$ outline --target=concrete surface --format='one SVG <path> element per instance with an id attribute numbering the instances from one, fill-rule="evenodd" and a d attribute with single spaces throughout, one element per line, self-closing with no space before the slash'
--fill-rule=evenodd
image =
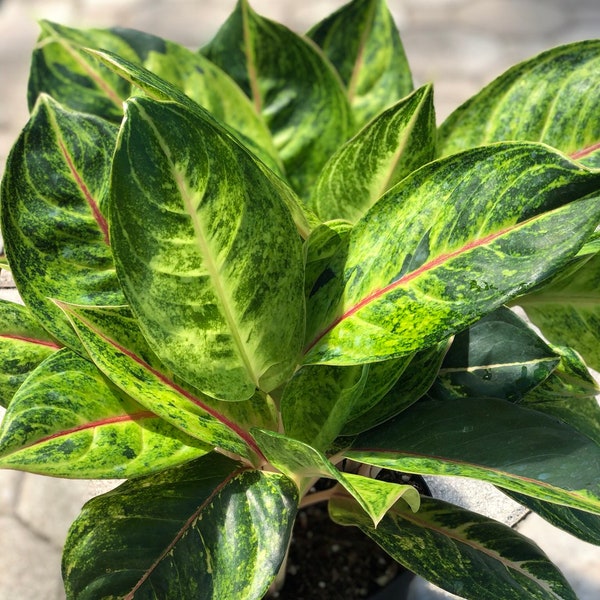
<path id="1" fill-rule="evenodd" d="M 430 80 L 434 83 L 438 121 L 442 121 L 453 109 L 514 63 L 556 45 L 600 36 L 600 1 L 590 0 L 388 0 L 399 27 L 417 86 Z M 38 33 L 35 19 L 42 18 L 76 26 L 99 27 L 117 25 L 146 30 L 195 48 L 207 41 L 235 4 L 234 0 L 0 0 L 0 174 L 11 146 L 27 118 L 25 98 L 30 53 Z M 59 600 L 64 598 L 60 576 L 60 551 L 69 525 L 90 493 L 88 482 L 62 480 L 8 471 L 0 472 L 0 600 Z M 600 549 L 580 541 L 548 525 L 530 514 L 517 525 L 518 529 L 535 540 L 561 568 L 582 600 L 595 600 L 600 597 Z M 258 12 L 302 31 L 345 2 L 337 0 L 278 1 L 254 0 L 251 4 Z M 410 600 L 425 600 L 449 596 L 417 579 L 410 588 Z M 9 278 L 0 275 L 0 297 L 19 300 Z M 494 506 L 486 499 L 479 508 Z"/>

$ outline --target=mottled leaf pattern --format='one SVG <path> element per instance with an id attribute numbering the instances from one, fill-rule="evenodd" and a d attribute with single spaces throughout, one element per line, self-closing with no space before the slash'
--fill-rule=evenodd
<path id="1" fill-rule="evenodd" d="M 355 402 L 363 395 L 369 371 L 369 366 L 338 367 L 316 365 L 302 367 L 291 379 L 284 390 L 280 405 L 282 421 L 286 435 L 307 443 L 319 450 L 326 451 L 329 445 L 338 435 L 351 414 Z"/>
<path id="2" fill-rule="evenodd" d="M 589 366 L 600 371 L 600 254 L 593 256 L 568 277 L 562 277 L 519 299 L 514 302 L 523 308 L 533 323 L 540 328 L 545 337 L 555 344 L 573 347 L 581 354 Z"/>
<path id="3" fill-rule="evenodd" d="M 271 132 L 273 140 L 282 160 L 287 177 L 298 194 L 306 199 L 319 172 L 328 158 L 349 136 L 353 127 L 350 107 L 342 86 L 333 68 L 313 44 L 279 24 L 261 17 L 251 9 L 246 0 L 239 0 L 235 10 L 210 43 L 202 49 L 203 54 L 228 73 L 253 101 L 256 111 L 263 116 Z"/>
<path id="4" fill-rule="evenodd" d="M 547 378 L 558 364 L 560 359 L 556 352 L 543 341 L 526 323 L 510 310 L 503 306 L 478 321 L 468 329 L 456 335 L 440 369 L 432 394 L 442 397 L 465 396 L 481 397 L 488 396 L 517 401 Z"/>
<path id="5" fill-rule="evenodd" d="M 278 190 L 247 154 L 208 121 L 178 105 L 157 103 L 146 99 L 130 100 L 113 165 L 111 237 L 116 264 L 126 295 L 153 350 L 173 372 L 201 391 L 220 399 L 239 401 L 251 398 L 257 386 L 268 392 L 288 378 L 297 360 L 304 324 L 302 250 L 299 236 Z"/>
<path id="6" fill-rule="evenodd" d="M 535 543 L 513 529 L 496 521 L 440 500 L 424 497 L 419 511 L 415 514 L 398 502 L 375 529 L 353 500 L 336 496 L 330 503 L 330 514 L 335 521 L 344 525 L 356 525 L 404 566 L 449 592 L 470 600 L 520 600 L 526 599 L 553 600 L 576 600 L 575 594 L 562 574 Z"/>
<path id="7" fill-rule="evenodd" d="M 431 86 L 424 86 L 379 115 L 339 149 L 328 161 L 321 172 L 310 197 L 309 205 L 324 220 L 340 218 L 355 222 L 391 187 L 412 171 L 433 159 L 435 150 L 435 118 Z"/>
<path id="8" fill-rule="evenodd" d="M 189 435 L 215 447 L 222 448 L 241 456 L 253 456 L 248 446 L 254 446 L 252 438 L 223 411 L 223 404 L 197 392 L 193 393 L 178 383 L 157 359 L 148 347 L 135 321 L 99 310 L 91 310 L 64 304 L 60 306 L 67 313 L 91 358 L 102 372 L 117 386 L 143 406 Z M 252 425 L 264 425 L 259 416 L 264 409 L 254 415 L 256 422 Z"/>
<path id="9" fill-rule="evenodd" d="M 514 66 L 461 106 L 448 117 L 439 130 L 438 149 L 440 155 L 447 155 L 464 149 L 502 140 L 540 141 L 550 145 L 580 160 L 597 150 L 600 139 L 600 123 L 596 116 L 600 107 L 597 73 L 600 68 L 600 40 L 588 40 L 557 47 Z"/>
<path id="10" fill-rule="evenodd" d="M 600 217 L 600 205 L 594 197 L 575 201 L 598 188 L 600 175 L 581 168 L 558 153 L 538 144 L 506 143 L 478 148 L 425 165 L 392 188 L 351 230 L 345 265 L 343 295 L 333 303 L 320 331 L 306 347 L 304 362 L 346 365 L 397 357 L 434 344 L 468 325 L 484 314 L 551 275 L 576 253 L 594 230 Z"/>
<path id="11" fill-rule="evenodd" d="M 60 477 L 77 478 L 123 478 L 144 475 L 194 459 L 210 451 L 211 447 L 182 433 L 111 386 L 93 364 L 66 348 L 49 357 L 39 366 L 19 389 L 8 408 L 0 429 L 0 466 Z"/>
<path id="12" fill-rule="evenodd" d="M 94 29 L 85 31 L 46 21 L 40 21 L 41 32 L 37 47 L 33 52 L 28 89 L 28 98 L 30 110 L 32 110 L 40 94 L 48 94 L 65 106 L 73 110 L 93 114 L 118 123 L 123 115 L 122 102 L 129 96 L 131 88 L 129 83 L 110 71 L 84 50 L 88 46 L 96 47 L 112 51 L 135 62 L 137 56 L 133 49 L 121 38 L 106 30 Z"/>
<path id="13" fill-rule="evenodd" d="M 63 575 L 68 598 L 91 600 L 102 598 L 181 600 L 185 599 L 204 600 L 261 599 L 278 570 L 286 551 L 298 502 L 297 490 L 290 480 L 279 474 L 249 470 L 222 456 L 211 454 L 187 465 L 152 476 L 126 482 L 115 490 L 88 502 L 70 530 L 63 556 Z"/>
<path id="14" fill-rule="evenodd" d="M 7 407 L 13 396 L 29 373 L 35 369 L 43 360 L 56 351 L 60 347 L 57 343 L 43 328 L 31 313 L 28 308 L 22 305 L 0 299 L 0 406 Z"/>
<path id="15" fill-rule="evenodd" d="M 357 124 L 361 126 L 380 112 L 412 91 L 412 78 L 401 40 L 394 21 L 385 1 L 381 0 L 353 0 L 310 29 L 307 35 L 320 46 L 336 68 L 346 87 Z"/>
<path id="16" fill-rule="evenodd" d="M 106 204 L 111 163 L 116 137 L 116 128 L 103 119 L 65 109 L 47 96 L 42 96 L 10 154 L 2 184 L 2 232 L 14 279 L 20 295 L 35 316 L 53 336 L 66 345 L 79 349 L 79 341 L 61 311 L 51 302 L 53 298 L 81 304 L 113 305 L 125 303 L 114 269 L 112 254 L 108 242 L 108 227 L 106 219 Z"/>
<path id="17" fill-rule="evenodd" d="M 270 463 L 301 486 L 315 478 L 325 477 L 336 480 L 362 507 L 376 525 L 395 502 L 401 497 L 414 511 L 418 510 L 420 497 L 416 489 L 409 485 L 400 485 L 357 474 L 342 472 L 333 465 L 324 454 L 307 444 L 273 432 L 255 429 L 253 434 L 262 451 Z"/>
<path id="18" fill-rule="evenodd" d="M 545 500 L 600 514 L 600 483 L 598 476 L 600 465 L 600 446 L 571 427 L 547 415 L 498 399 L 481 398 L 441 401 L 421 401 L 392 420 L 359 436 L 354 442 L 351 450 L 344 453 L 348 458 L 376 466 L 414 473 L 465 476 L 487 481 L 504 488 Z"/>

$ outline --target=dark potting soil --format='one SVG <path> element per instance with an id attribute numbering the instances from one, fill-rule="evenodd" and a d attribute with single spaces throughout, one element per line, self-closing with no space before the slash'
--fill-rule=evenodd
<path id="1" fill-rule="evenodd" d="M 282 589 L 271 597 L 280 600 L 364 600 L 372 597 L 406 570 L 357 528 L 338 525 L 329 518 L 326 504 L 316 504 L 300 510 L 294 527 L 287 565 L 285 583 Z M 423 486 L 422 479 L 405 476 L 400 482 L 412 483 L 418 489 Z M 382 472 L 379 478 L 394 479 L 400 477 L 399 473 Z M 420 489 L 420 493 L 428 493 L 428 489 Z"/>

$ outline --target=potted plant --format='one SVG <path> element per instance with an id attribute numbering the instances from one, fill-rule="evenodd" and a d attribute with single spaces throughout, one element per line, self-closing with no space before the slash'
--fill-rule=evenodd
<path id="1" fill-rule="evenodd" d="M 63 575 L 68 598 L 250 599 L 285 590 L 286 556 L 298 510 L 323 505 L 333 522 L 364 533 L 402 566 L 465 598 L 575 598 L 565 578 L 534 543 L 497 521 L 420 493 L 411 475 L 460 475 L 492 483 L 548 520 L 591 542 L 600 543 L 600 417 L 590 368 L 600 368 L 598 306 L 600 197 L 598 94 L 599 40 L 557 47 L 512 68 L 436 127 L 431 84 L 414 90 L 399 35 L 383 0 L 354 0 L 301 36 L 257 14 L 242 0 L 211 42 L 196 52 L 146 33 L 124 29 L 78 30 L 45 21 L 33 55 L 28 93 L 31 117 L 9 155 L 1 191 L 1 215 L 7 262 L 25 306 L 2 302 L 1 389 L 6 412 L 0 431 L 0 466 L 60 477 L 127 480 L 119 487 L 88 502 L 69 532 L 63 554 Z M 511 307 L 520 306 L 545 335 L 545 341 Z"/>

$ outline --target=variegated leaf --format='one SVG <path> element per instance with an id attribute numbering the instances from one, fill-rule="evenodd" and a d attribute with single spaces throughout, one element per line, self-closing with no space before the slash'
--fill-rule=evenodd
<path id="1" fill-rule="evenodd" d="M 597 155 L 600 141 L 600 123 L 596 116 L 600 107 L 596 75 L 600 67 L 600 40 L 587 40 L 554 48 L 514 66 L 453 112 L 439 129 L 438 148 L 440 155 L 447 155 L 465 149 L 493 142 L 505 140 L 539 141 L 559 149 L 576 159 L 598 165 Z"/>
<path id="2" fill-rule="evenodd" d="M 238 599 L 261 600 L 279 569 L 290 538 L 298 501 L 297 489 L 290 480 L 279 474 L 250 470 L 222 456 L 211 454 L 186 465 L 155 475 L 126 482 L 111 492 L 88 502 L 70 530 L 63 553 L 63 575 L 68 599 L 95 600 L 99 598 L 226 600 Z"/>
<path id="3" fill-rule="evenodd" d="M 40 21 L 41 32 L 37 46 L 33 53 L 28 88 L 28 98 L 30 110 L 34 107 L 40 94 L 48 94 L 65 106 L 75 111 L 93 114 L 118 123 L 123 115 L 122 103 L 130 94 L 130 84 L 109 70 L 83 49 L 88 46 L 96 47 L 112 51 L 133 61 L 137 60 L 137 54 L 126 41 L 107 30 L 95 29 L 84 31 L 44 20 Z"/>
<path id="4" fill-rule="evenodd" d="M 336 68 L 346 87 L 356 121 L 360 127 L 373 117 L 412 91 L 412 78 L 402 43 L 393 18 L 384 0 L 353 0 L 316 25 L 306 35 L 317 43 Z"/>
<path id="5" fill-rule="evenodd" d="M 421 474 L 465 476 L 490 482 L 500 487 L 519 492 L 536 498 L 600 514 L 600 446 L 568 425 L 540 412 L 524 408 L 504 400 L 489 398 L 470 398 L 441 401 L 432 400 L 419 402 L 392 420 L 362 434 L 354 442 L 352 448 L 344 453 L 347 458 L 380 467 Z"/>
<path id="6" fill-rule="evenodd" d="M 64 344 L 79 349 L 79 340 L 62 313 L 53 303 L 52 299 L 84 304 L 112 305 L 125 303 L 115 272 L 109 241 L 106 209 L 111 161 L 116 140 L 117 129 L 102 118 L 67 110 L 47 96 L 41 96 L 29 121 L 11 151 L 2 183 L 2 232 L 14 279 L 20 295 L 35 316 L 49 332 Z"/>
<path id="7" fill-rule="evenodd" d="M 600 204 L 596 198 L 586 197 L 600 186 L 600 173 L 590 172 L 543 145 L 530 143 L 503 143 L 478 148 L 424 165 L 392 188 L 352 229 L 345 263 L 343 292 L 339 298 L 331 298 L 328 311 L 321 308 L 319 332 L 306 344 L 304 362 L 346 365 L 394 358 L 437 343 L 556 272 L 577 252 L 594 230 L 600 218 Z"/>
<path id="8" fill-rule="evenodd" d="M 208 120 L 182 106 L 140 98 L 129 101 L 113 164 L 112 206 L 110 228 L 114 257 L 125 294 L 151 347 L 172 371 L 200 391 L 217 398 L 236 401 L 249 399 L 258 387 L 268 393 L 288 378 L 297 361 L 304 330 L 303 265 L 301 242 L 279 190 L 248 154 Z"/>
<path id="9" fill-rule="evenodd" d="M 244 430 L 244 426 L 272 426 L 272 417 L 261 396 L 234 405 L 228 410 L 230 403 L 220 402 L 199 393 L 190 391 L 169 372 L 149 348 L 139 329 L 137 322 L 129 316 L 127 309 L 90 309 L 61 303 L 61 307 L 70 318 L 88 354 L 105 376 L 137 402 L 187 434 L 217 448 L 221 448 L 240 456 L 249 457 L 260 453 L 250 435 Z M 241 417 L 242 426 L 233 419 Z M 247 412 L 251 412 L 249 420 L 246 416 Z"/>
<path id="10" fill-rule="evenodd" d="M 338 524 L 358 526 L 402 565 L 449 592 L 471 600 L 530 600 L 576 600 L 576 596 L 563 575 L 535 543 L 508 526 L 478 514 L 437 499 L 424 497 L 419 511 L 415 515 L 400 502 L 392 508 L 377 527 L 373 527 L 367 516 L 350 498 L 334 497 L 330 503 L 330 515 Z"/>
<path id="11" fill-rule="evenodd" d="M 563 276 L 531 293 L 517 299 L 514 302 L 523 308 L 532 322 L 539 328 L 545 337 L 555 344 L 574 348 L 581 354 L 590 367 L 600 371 L 600 253 L 588 259 L 569 276 Z"/>
<path id="12" fill-rule="evenodd" d="M 434 155 L 436 134 L 432 87 L 428 85 L 421 88 L 376 117 L 355 136 L 341 147 L 328 161 L 321 172 L 310 197 L 309 206 L 324 220 L 340 218 L 355 222 L 391 187 L 414 170 L 433 159 Z"/>
<path id="13" fill-rule="evenodd" d="M 24 470 L 54 476 L 72 478 L 123 478 L 143 475 L 192 460 L 209 452 L 211 447 L 183 433 L 112 387 L 93 364 L 67 349 L 63 349 L 46 359 L 30 376 L 15 395 L 5 414 L 0 431 L 0 467 Z"/>
<path id="14" fill-rule="evenodd" d="M 512 311 L 504 307 L 500 307 L 465 330 L 456 335 L 451 346 L 444 359 L 431 395 L 445 397 L 468 396 L 477 397 L 488 396 L 517 401 L 547 378 L 559 363 L 561 357 L 547 344 L 521 319 Z"/>
<path id="15" fill-rule="evenodd" d="M 415 511 L 419 509 L 420 495 L 413 486 L 377 480 L 369 476 L 343 472 L 337 469 L 324 454 L 308 444 L 271 431 L 255 429 L 252 433 L 264 455 L 272 465 L 297 483 L 301 490 L 313 479 L 323 477 L 336 480 L 360 505 L 372 519 L 373 524 L 377 524 L 389 509 L 393 505 L 401 498 Z"/>
<path id="16" fill-rule="evenodd" d="M 13 396 L 29 373 L 35 369 L 45 358 L 57 351 L 60 347 L 54 338 L 50 336 L 25 306 L 0 299 L 0 406 L 7 407 Z"/>
<path id="17" fill-rule="evenodd" d="M 351 134 L 353 126 L 350 107 L 341 83 L 332 67 L 315 45 L 280 24 L 263 18 L 253 11 L 246 0 L 240 0 L 231 16 L 222 26 L 212 41 L 202 49 L 203 54 L 229 74 L 253 101 L 256 111 L 263 116 L 271 132 L 275 146 L 280 154 L 288 180 L 301 198 L 307 198 L 316 178 L 326 161 Z"/>

